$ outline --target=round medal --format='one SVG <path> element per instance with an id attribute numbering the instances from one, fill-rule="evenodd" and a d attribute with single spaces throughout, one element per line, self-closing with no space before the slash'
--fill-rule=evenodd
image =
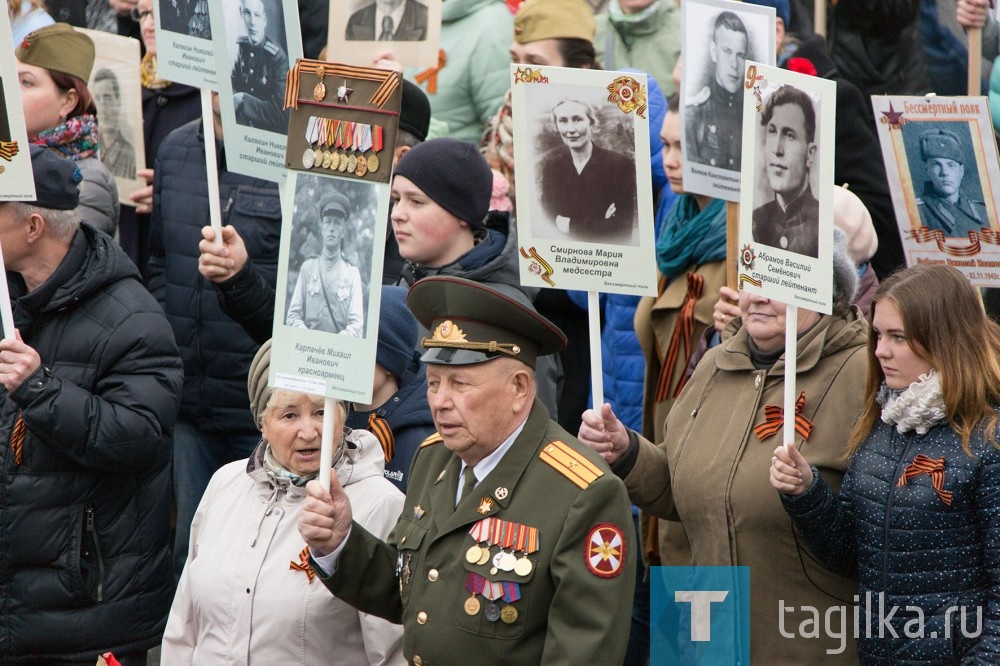
<path id="1" fill-rule="evenodd" d="M 519 576 L 526 576 L 530 574 L 533 568 L 531 561 L 525 556 L 518 560 L 514 566 L 514 572 Z"/>
<path id="2" fill-rule="evenodd" d="M 331 153 L 328 151 L 323 151 L 323 155 L 322 168 L 329 168 L 331 163 Z"/>
<path id="3" fill-rule="evenodd" d="M 314 167 L 318 168 L 322 165 L 323 155 L 323 151 L 318 148 L 313 150 L 313 159 Z"/>
<path id="4" fill-rule="evenodd" d="M 493 556 L 491 564 L 496 568 L 500 568 L 502 559 L 505 554 L 503 550 L 501 550 Z"/>
<path id="5" fill-rule="evenodd" d="M 336 152 L 331 152 L 331 159 L 329 167 L 330 171 L 334 171 L 338 169 L 341 158 L 340 154 Z"/>
<path id="6" fill-rule="evenodd" d="M 357 159 L 355 155 L 352 154 L 348 156 L 347 173 L 354 173 L 356 169 Z"/>
<path id="7" fill-rule="evenodd" d="M 340 154 L 340 162 L 338 166 L 338 171 L 343 172 L 347 171 L 348 162 L 348 158 L 346 154 Z"/>
<path id="8" fill-rule="evenodd" d="M 302 164 L 305 169 L 311 169 L 315 163 L 313 150 L 308 148 L 304 152 L 302 158 Z"/>
<path id="9" fill-rule="evenodd" d="M 372 173 L 377 172 L 380 164 L 377 154 L 373 154 L 368 157 L 367 160 L 368 171 Z"/>
<path id="10" fill-rule="evenodd" d="M 464 609 L 467 614 L 471 616 L 477 615 L 480 611 L 481 605 L 479 601 L 474 595 L 465 601 L 464 605 Z"/>
<path id="11" fill-rule="evenodd" d="M 504 553 L 501 557 L 498 565 L 501 570 L 509 572 L 514 570 L 516 562 L 516 557 L 511 553 Z"/>
<path id="12" fill-rule="evenodd" d="M 476 564 L 481 566 L 487 564 L 490 559 L 490 552 L 488 547 L 482 547 L 481 550 L 480 556 Z"/>
<path id="13" fill-rule="evenodd" d="M 367 172 L 367 162 L 365 157 L 362 155 L 357 157 L 356 174 L 358 176 L 364 176 Z"/>
<path id="14" fill-rule="evenodd" d="M 466 555 L 466 561 L 471 564 L 476 564 L 478 561 L 481 554 L 481 550 L 478 545 L 474 545 L 468 549 Z"/>
<path id="15" fill-rule="evenodd" d="M 323 101 L 326 95 L 326 88 L 324 83 L 321 80 L 314 88 L 313 93 L 313 97 L 314 101 L 319 102 Z"/>
<path id="16" fill-rule="evenodd" d="M 496 622 L 500 617 L 500 610 L 496 604 L 491 602 L 486 605 L 485 611 L 485 615 L 487 619 L 491 622 Z"/>
<path id="17" fill-rule="evenodd" d="M 518 616 L 518 612 L 514 607 L 510 606 L 505 606 L 500 612 L 500 618 L 504 623 L 508 624 L 512 624 L 517 620 Z"/>

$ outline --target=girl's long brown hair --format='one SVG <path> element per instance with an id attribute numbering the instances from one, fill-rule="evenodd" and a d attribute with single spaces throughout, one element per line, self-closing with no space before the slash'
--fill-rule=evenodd
<path id="1" fill-rule="evenodd" d="M 938 371 L 948 423 L 960 437 L 963 450 L 971 456 L 970 441 L 974 431 L 980 427 L 985 440 L 999 448 L 996 436 L 998 420 L 996 408 L 1000 403 L 1000 327 L 986 316 L 976 290 L 956 268 L 924 264 L 897 272 L 880 285 L 872 301 L 872 318 L 879 302 L 892 303 L 900 313 L 907 341 L 914 352 Z M 848 446 L 847 456 L 853 455 L 880 419 L 881 409 L 875 398 L 885 377 L 875 353 L 877 341 L 876 331 L 871 327 L 867 344 L 868 364 L 865 399 L 860 417 L 853 428 Z"/>

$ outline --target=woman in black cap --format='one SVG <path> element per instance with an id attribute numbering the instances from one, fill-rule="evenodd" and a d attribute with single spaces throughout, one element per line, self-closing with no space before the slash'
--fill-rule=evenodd
<path id="1" fill-rule="evenodd" d="M 84 178 L 81 187 L 80 205 L 84 221 L 109 234 L 115 234 L 119 218 L 117 188 L 111 175 L 97 157 L 99 142 L 95 104 L 86 83 L 93 67 L 95 50 L 91 39 L 68 24 L 56 23 L 29 34 L 18 46 L 15 52 L 22 104 L 29 141 L 34 144 L 45 146 L 76 162 Z"/>

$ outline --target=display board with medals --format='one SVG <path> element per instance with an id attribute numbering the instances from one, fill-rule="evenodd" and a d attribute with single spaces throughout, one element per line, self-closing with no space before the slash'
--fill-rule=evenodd
<path id="1" fill-rule="evenodd" d="M 397 130 L 402 87 L 398 72 L 319 61 L 299 59 L 288 73 L 284 104 L 290 113 L 286 153 L 287 177 L 282 206 L 282 224 L 269 385 L 363 403 L 370 401 L 373 388 L 383 256 L 389 205 L 389 180 L 392 150 Z"/>
<path id="2" fill-rule="evenodd" d="M 286 105 L 295 107 L 290 117 L 286 161 L 286 168 L 315 172 L 338 173 L 343 176 L 383 183 L 389 183 L 392 148 L 395 143 L 401 83 L 398 72 L 311 60 L 300 60 L 290 73 L 286 94 Z M 394 98 L 396 102 L 394 108 L 388 103 Z"/>

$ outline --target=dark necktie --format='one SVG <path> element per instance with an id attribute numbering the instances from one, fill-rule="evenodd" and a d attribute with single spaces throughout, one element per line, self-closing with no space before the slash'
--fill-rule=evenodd
<path id="1" fill-rule="evenodd" d="M 391 16 L 384 16 L 382 23 L 382 31 L 378 39 L 381 41 L 391 40 L 393 35 L 393 20 Z"/>
<path id="2" fill-rule="evenodd" d="M 459 503 L 469 495 L 470 495 L 476 484 L 476 479 L 473 468 L 467 465 L 463 473 L 463 483 Z"/>

